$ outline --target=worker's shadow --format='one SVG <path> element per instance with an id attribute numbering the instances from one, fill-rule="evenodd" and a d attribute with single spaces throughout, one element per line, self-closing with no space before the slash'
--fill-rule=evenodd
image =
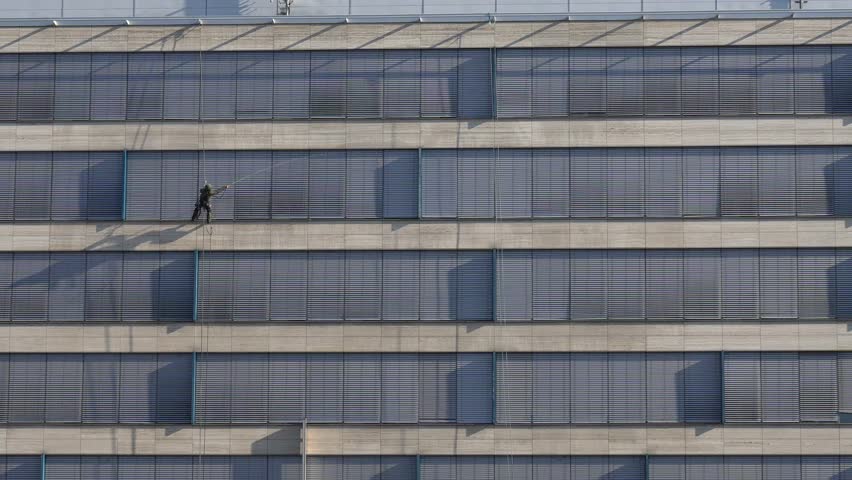
<path id="1" fill-rule="evenodd" d="M 126 250 L 134 250 L 143 245 L 163 246 L 173 243 L 203 227 L 200 223 L 187 224 L 181 223 L 173 227 L 161 230 L 148 231 L 138 234 L 132 234 L 118 233 L 120 226 L 112 224 L 103 227 L 97 226 L 98 233 L 106 231 L 104 237 L 87 246 L 87 250 L 111 250 L 115 249 Z M 125 222 L 121 227 L 126 228 L 134 224 Z"/>

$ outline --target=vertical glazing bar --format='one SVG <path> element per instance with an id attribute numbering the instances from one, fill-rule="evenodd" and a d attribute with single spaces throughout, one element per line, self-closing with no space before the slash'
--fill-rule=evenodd
<path id="1" fill-rule="evenodd" d="M 497 382 L 497 352 L 492 352 L 492 424 L 497 424 L 497 391 L 498 387 Z"/>
<path id="2" fill-rule="evenodd" d="M 417 218 L 422 220 L 422 213 L 423 209 L 422 200 L 422 159 L 422 148 L 418 148 L 417 171 L 417 187 L 418 207 Z"/>
<path id="3" fill-rule="evenodd" d="M 42 452 L 40 460 L 41 464 L 41 469 L 40 476 L 41 480 L 46 480 L 46 454 Z"/>
<path id="4" fill-rule="evenodd" d="M 421 478 L 421 459 L 420 454 L 416 454 L 416 463 L 415 480 L 420 480 Z"/>
<path id="5" fill-rule="evenodd" d="M 308 425 L 307 421 L 307 417 L 304 417 L 302 422 L 301 437 L 301 446 L 300 444 L 302 463 L 302 480 L 307 480 L 307 429 Z"/>
<path id="6" fill-rule="evenodd" d="M 721 418 L 722 424 L 726 424 L 725 413 L 725 352 L 721 350 L 720 355 L 720 384 L 721 414 Z"/>

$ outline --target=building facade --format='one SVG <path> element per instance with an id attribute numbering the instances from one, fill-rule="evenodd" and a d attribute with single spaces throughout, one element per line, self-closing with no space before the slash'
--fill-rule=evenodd
<path id="1" fill-rule="evenodd" d="M 852 226 L 852 22 L 840 14 L 821 18 L 690 18 L 566 21 L 238 24 L 0 27 L 0 478 L 13 479 L 599 480 L 852 479 Z M 188 222 L 201 185 L 233 186 L 214 200 L 212 226 Z"/>

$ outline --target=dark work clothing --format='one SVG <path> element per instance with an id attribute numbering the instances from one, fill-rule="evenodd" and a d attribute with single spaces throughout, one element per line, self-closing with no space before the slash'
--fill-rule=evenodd
<path id="1" fill-rule="evenodd" d="M 227 185 L 223 188 L 214 190 L 209 184 L 205 184 L 203 188 L 202 188 L 192 216 L 192 221 L 196 221 L 199 217 L 202 209 L 206 210 L 206 223 L 211 223 L 212 214 L 210 200 L 216 195 L 220 193 L 228 187 Z"/>

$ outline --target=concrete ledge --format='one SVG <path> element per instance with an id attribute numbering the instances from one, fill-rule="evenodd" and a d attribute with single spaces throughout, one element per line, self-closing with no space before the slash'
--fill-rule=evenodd
<path id="1" fill-rule="evenodd" d="M 684 455 L 852 455 L 852 429 L 834 426 L 819 427 L 785 426 L 663 426 L 490 426 L 366 426 L 310 425 L 307 432 L 307 455 L 506 455 Z M 163 427 L 144 426 L 60 427 L 29 426 L 0 428 L 0 454 L 95 455 L 169 454 L 182 455 L 263 455 L 300 454 L 300 426 L 202 428 L 189 426 Z"/>
<path id="2" fill-rule="evenodd" d="M 449 221 L 417 220 L 395 221 L 312 221 L 220 222 L 214 224 L 212 234 L 198 224 L 166 222 L 158 223 L 63 223 L 0 223 L 0 251 L 75 251 L 94 250 L 129 251 L 258 250 L 380 250 L 453 249 L 583 249 L 614 248 L 695 248 L 852 247 L 852 218 L 721 219 L 703 219 L 517 220 Z"/>
<path id="3" fill-rule="evenodd" d="M 852 429 L 834 426 L 824 427 L 778 426 L 774 427 L 748 426 L 741 427 L 719 426 L 559 426 L 555 427 L 503 426 L 472 426 L 468 427 L 440 426 L 401 427 L 387 426 L 372 427 L 311 425 L 307 434 L 307 452 L 312 455 L 334 454 L 353 455 L 365 454 L 478 455 L 531 455 L 684 455 L 822 455 L 849 454 L 852 450 Z"/>
<path id="4" fill-rule="evenodd" d="M 678 20 L 561 21 L 476 23 L 430 23 L 229 25 L 8 27 L 0 28 L 0 52 L 67 52 L 128 51 L 269 50 L 361 49 L 556 47 L 736 45 L 815 44 L 848 43 L 852 40 L 852 25 L 847 18 L 782 18 L 778 19 L 710 19 Z"/>
<path id="5" fill-rule="evenodd" d="M 266 426 L 231 428 L 204 428 L 189 426 L 23 426 L 0 428 L 0 454 L 99 455 L 264 455 L 300 454 L 301 426 Z"/>
<path id="6" fill-rule="evenodd" d="M 600 118 L 493 120 L 360 120 L 270 121 L 141 122 L 85 122 L 30 124 L 0 123 L 0 151 L 161 150 L 240 149 L 313 149 L 496 148 L 692 146 L 815 145 L 852 145 L 852 124 L 847 117 L 822 116 L 818 117 L 761 116 L 757 117 L 708 117 Z"/>
<path id="7" fill-rule="evenodd" d="M 247 324 L 56 324 L 0 324 L 0 352 L 22 353 L 113 352 L 216 352 L 231 353 L 300 352 L 581 352 L 632 351 L 662 352 L 705 351 L 852 351 L 852 324 L 821 321 L 805 322 L 751 322 L 733 321 L 705 322 L 648 322 L 533 323 L 496 324 L 492 323 L 436 323 L 382 324 L 372 323 L 304 324 L 261 323 Z"/>

